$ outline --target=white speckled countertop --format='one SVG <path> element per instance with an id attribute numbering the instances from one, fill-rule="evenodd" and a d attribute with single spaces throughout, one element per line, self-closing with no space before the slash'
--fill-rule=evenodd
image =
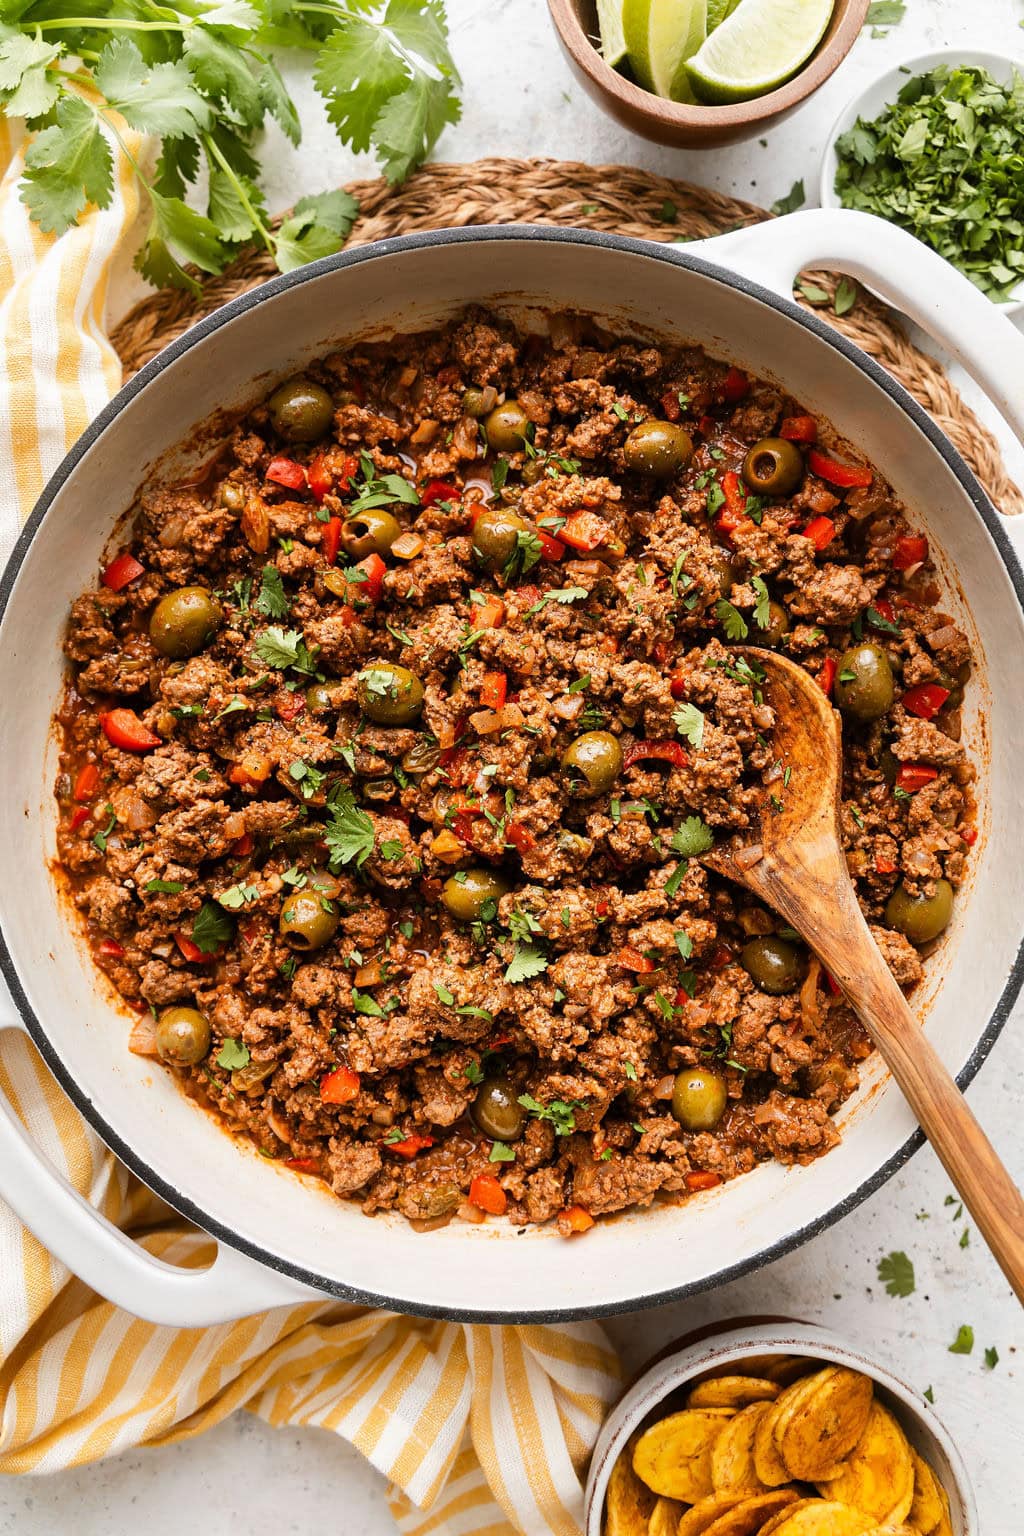
<path id="1" fill-rule="evenodd" d="M 912 1383 L 933 1388 L 936 1407 L 959 1443 L 975 1483 L 984 1536 L 1019 1536 L 1024 1529 L 1024 1359 L 1024 1318 L 976 1233 L 960 1248 L 965 1219 L 944 1203 L 950 1185 L 928 1149 L 844 1221 L 787 1258 L 690 1302 L 615 1320 L 609 1327 L 632 1368 L 667 1340 L 708 1320 L 779 1311 L 825 1324 L 877 1353 Z M 455 55 L 465 81 L 463 121 L 443 136 L 439 158 L 467 161 L 487 155 L 537 155 L 634 164 L 769 204 L 802 176 L 812 202 L 824 139 L 836 115 L 863 83 L 902 57 L 955 43 L 1010 52 L 1024 62 L 1024 0 L 910 0 L 904 21 L 884 39 L 864 35 L 834 77 L 762 146 L 756 140 L 713 152 L 681 152 L 650 145 L 605 118 L 574 83 L 556 47 L 544 0 L 449 0 Z M 121 1536 L 125 1533 L 272 1536 L 339 1530 L 346 1536 L 392 1536 L 380 1478 L 348 1447 L 323 1431 L 273 1431 L 242 1413 L 206 1436 L 173 1448 L 132 1453 L 93 1467 L 49 1477 L 0 1480 L 1 1536 Z M 270 205 L 281 208 L 306 192 L 373 171 L 366 157 L 353 157 L 338 146 L 309 87 L 294 71 L 291 84 L 302 105 L 307 140 L 297 155 L 274 134 L 267 143 Z M 968 1095 L 1020 1183 L 1024 1173 L 1024 1010 L 1018 1008 Z M 907 1299 L 888 1298 L 875 1277 L 876 1260 L 891 1249 L 904 1249 L 915 1262 L 918 1289 Z M 141 291 L 126 271 L 113 292 L 114 316 L 121 314 Z M 965 1357 L 947 1352 L 961 1322 L 974 1326 L 975 1352 Z M 1024 449 L 1004 440 L 1007 461 L 1024 484 Z M 993 1372 L 982 1363 L 988 1345 L 1001 1357 Z"/>

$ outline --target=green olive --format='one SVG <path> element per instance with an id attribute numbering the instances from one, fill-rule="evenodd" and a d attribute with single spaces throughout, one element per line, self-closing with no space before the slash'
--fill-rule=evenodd
<path id="1" fill-rule="evenodd" d="M 926 944 L 943 932 L 951 919 L 953 904 L 953 889 L 947 880 L 941 878 L 935 882 L 934 894 L 928 898 L 922 894 L 910 895 L 902 884 L 896 887 L 886 903 L 884 918 L 887 927 L 897 930 L 916 945 Z"/>
<path id="2" fill-rule="evenodd" d="M 509 453 L 514 453 L 522 448 L 530 427 L 529 418 L 519 402 L 514 399 L 497 406 L 487 414 L 484 422 L 488 444 L 492 450 Z"/>
<path id="3" fill-rule="evenodd" d="M 193 1066 L 206 1056 L 210 1046 L 211 1034 L 209 1022 L 203 1014 L 193 1007 L 176 1006 L 164 1010 L 159 1017 L 156 1028 L 156 1042 L 158 1054 L 161 1060 L 177 1066 Z"/>
<path id="4" fill-rule="evenodd" d="M 419 715 L 423 703 L 424 691 L 422 682 L 411 670 L 397 664 L 382 662 L 360 671 L 357 680 L 357 694 L 360 707 L 364 716 L 375 723 L 385 725 L 407 725 Z"/>
<path id="5" fill-rule="evenodd" d="M 398 789 L 397 783 L 391 778 L 368 780 L 363 786 L 363 798 L 371 804 L 380 804 L 388 802 L 394 798 Z"/>
<path id="6" fill-rule="evenodd" d="M 884 743 L 876 750 L 875 761 L 884 781 L 891 790 L 895 785 L 901 765 L 888 743 Z"/>
<path id="7" fill-rule="evenodd" d="M 282 906 L 279 923 L 280 933 L 289 946 L 298 951 L 312 951 L 321 948 L 330 941 L 338 927 L 340 916 L 332 899 L 316 889 L 305 888 L 289 895 Z"/>
<path id="8" fill-rule="evenodd" d="M 794 491 L 802 479 L 804 471 L 804 459 L 796 444 L 781 438 L 765 438 L 754 444 L 745 457 L 742 466 L 742 477 L 749 489 L 757 494 L 784 496 Z"/>
<path id="9" fill-rule="evenodd" d="M 417 741 L 401 758 L 401 767 L 407 774 L 416 775 L 429 773 L 438 766 L 441 754 L 441 749 L 438 743 L 430 738 L 424 737 Z"/>
<path id="10" fill-rule="evenodd" d="M 493 409 L 496 402 L 497 393 L 493 387 L 478 388 L 470 386 L 464 393 L 463 400 L 463 409 L 466 415 L 478 420 L 484 417 Z"/>
<path id="11" fill-rule="evenodd" d="M 382 556 L 387 553 L 402 532 L 401 525 L 390 512 L 378 508 L 365 510 L 350 517 L 343 524 L 340 539 L 341 548 L 354 560 L 360 560 L 374 553 Z"/>
<path id="12" fill-rule="evenodd" d="M 546 461 L 539 457 L 525 461 L 520 474 L 520 478 L 525 485 L 533 485 L 539 483 L 546 475 Z"/>
<path id="13" fill-rule="evenodd" d="M 515 512 L 501 507 L 491 507 L 478 517 L 473 527 L 472 542 L 475 549 L 492 571 L 503 568 L 516 552 L 519 533 L 526 532 L 527 524 Z"/>
<path id="14" fill-rule="evenodd" d="M 744 946 L 740 956 L 741 964 L 761 991 L 773 996 L 793 992 L 803 979 L 806 968 L 804 957 L 793 944 L 775 935 L 754 937 Z"/>
<path id="15" fill-rule="evenodd" d="M 149 628 L 152 643 L 161 654 L 173 660 L 194 656 L 207 645 L 223 622 L 223 611 L 217 599 L 203 586 L 181 587 L 165 595 L 157 604 L 151 616 Z"/>
<path id="16" fill-rule="evenodd" d="M 715 549 L 708 563 L 708 567 L 717 584 L 720 595 L 724 598 L 728 598 L 732 587 L 736 580 L 736 573 L 734 563 L 724 550 Z"/>
<path id="17" fill-rule="evenodd" d="M 473 1121 L 482 1134 L 490 1139 L 508 1144 L 518 1141 L 524 1132 L 528 1113 L 519 1103 L 515 1086 L 505 1077 L 494 1077 L 485 1080 L 480 1086 L 470 1112 Z"/>
<path id="18" fill-rule="evenodd" d="M 672 1114 L 682 1127 L 691 1131 L 710 1131 L 717 1125 L 725 1111 L 727 1100 L 726 1081 L 718 1072 L 702 1067 L 692 1067 L 679 1072 L 675 1078 L 671 1103 Z"/>
<path id="19" fill-rule="evenodd" d="M 219 491 L 218 498 L 222 506 L 231 511 L 241 512 L 245 504 L 245 492 L 243 487 L 235 482 L 229 480 L 222 482 Z"/>
<path id="20" fill-rule="evenodd" d="M 892 706 L 895 694 L 893 674 L 889 657 L 879 645 L 868 641 L 849 648 L 839 659 L 833 693 L 835 702 L 844 715 L 863 723 L 872 722 L 887 713 Z"/>
<path id="21" fill-rule="evenodd" d="M 755 619 L 750 629 L 750 638 L 753 643 L 768 647 L 775 647 L 790 630 L 790 619 L 786 609 L 781 603 L 770 599 L 768 606 L 767 623 L 762 629 Z"/>
<path id="22" fill-rule="evenodd" d="M 623 753 L 618 737 L 603 729 L 584 733 L 573 741 L 564 754 L 561 761 L 562 779 L 564 786 L 573 797 L 581 799 L 593 798 L 608 791 L 616 780 L 623 767 Z"/>
<path id="23" fill-rule="evenodd" d="M 335 707 L 334 699 L 336 686 L 325 683 L 315 683 L 308 687 L 305 694 L 307 708 L 314 714 L 326 713 Z"/>
<path id="24" fill-rule="evenodd" d="M 474 867 L 461 871 L 446 880 L 442 889 L 442 900 L 449 913 L 458 920 L 466 922 L 491 921 L 496 914 L 498 900 L 509 891 L 509 882 L 502 876 L 487 868 Z"/>
<path id="25" fill-rule="evenodd" d="M 283 437 L 294 442 L 312 442 L 326 433 L 333 419 L 334 403 L 330 394 L 320 386 L 303 377 L 296 377 L 284 383 L 270 396 L 268 407 L 274 429 Z"/>
<path id="26" fill-rule="evenodd" d="M 627 437 L 623 447 L 623 454 L 626 465 L 632 471 L 659 479 L 666 479 L 687 467 L 693 453 L 693 441 L 685 428 L 667 421 L 649 420 L 634 427 Z"/>

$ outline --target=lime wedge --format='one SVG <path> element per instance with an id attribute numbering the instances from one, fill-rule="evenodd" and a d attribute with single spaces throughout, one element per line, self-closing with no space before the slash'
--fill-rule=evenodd
<path id="1" fill-rule="evenodd" d="M 736 8 L 741 0 L 707 0 L 707 29 L 708 35 L 725 20 Z"/>
<path id="2" fill-rule="evenodd" d="M 597 14 L 602 56 L 608 65 L 614 68 L 626 55 L 626 46 L 622 22 L 622 0 L 597 0 Z"/>
<path id="3" fill-rule="evenodd" d="M 765 94 L 790 79 L 810 57 L 825 31 L 833 10 L 833 0 L 742 0 L 737 9 L 712 32 L 698 52 L 685 65 L 692 87 L 699 100 L 714 104 L 738 102 Z"/>
<path id="4" fill-rule="evenodd" d="M 629 62 L 639 84 L 663 98 L 690 101 L 694 99 L 686 72 L 686 62 L 705 40 L 707 0 L 622 0 L 622 23 Z"/>

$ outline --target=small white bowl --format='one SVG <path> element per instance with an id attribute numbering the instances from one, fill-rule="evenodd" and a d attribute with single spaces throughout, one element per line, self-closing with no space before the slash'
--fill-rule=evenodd
<path id="1" fill-rule="evenodd" d="M 803 1355 L 825 1363 L 849 1367 L 873 1378 L 882 1400 L 893 1410 L 911 1444 L 932 1466 L 948 1495 L 953 1536 L 981 1536 L 976 1501 L 961 1456 L 933 1408 L 921 1394 L 882 1365 L 827 1330 L 801 1323 L 775 1321 L 754 1325 L 744 1322 L 724 1326 L 683 1343 L 681 1348 L 656 1360 L 637 1380 L 611 1412 L 594 1447 L 585 1494 L 585 1536 L 601 1536 L 605 1494 L 614 1463 L 631 1435 L 671 1394 L 696 1377 L 749 1356 L 769 1354 Z"/>
<path id="2" fill-rule="evenodd" d="M 909 58 L 889 68 L 869 85 L 843 109 L 828 135 L 823 157 L 819 191 L 821 207 L 839 208 L 843 205 L 833 186 L 837 167 L 836 141 L 861 118 L 870 121 L 896 100 L 898 93 L 911 76 L 925 73 L 939 66 L 971 66 L 983 68 L 999 83 L 1008 83 L 1014 70 L 1024 77 L 1024 60 L 985 51 L 967 49 L 934 51 Z M 998 307 L 1009 315 L 1024 310 L 1024 279 Z"/>

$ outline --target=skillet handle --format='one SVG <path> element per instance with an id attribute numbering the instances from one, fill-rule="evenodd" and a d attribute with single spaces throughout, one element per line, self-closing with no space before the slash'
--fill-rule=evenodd
<path id="1" fill-rule="evenodd" d="M 806 268 L 822 267 L 847 273 L 871 286 L 948 351 L 980 386 L 1018 438 L 1024 444 L 1024 338 L 1006 315 L 964 276 L 930 248 L 905 231 L 873 215 L 852 210 L 816 208 L 684 246 L 686 253 L 703 257 L 791 299 L 795 277 Z"/>
<path id="2" fill-rule="evenodd" d="M 235 1320 L 270 1308 L 324 1299 L 322 1295 L 218 1242 L 215 1262 L 206 1270 L 187 1270 L 156 1259 L 112 1224 L 62 1175 L 31 1138 L 6 1097 L 0 1093 L 0 1196 L 35 1236 L 56 1257 L 101 1296 L 134 1315 L 160 1325 L 193 1328 Z M 23 1027 L 0 982 L 0 1034 Z"/>

